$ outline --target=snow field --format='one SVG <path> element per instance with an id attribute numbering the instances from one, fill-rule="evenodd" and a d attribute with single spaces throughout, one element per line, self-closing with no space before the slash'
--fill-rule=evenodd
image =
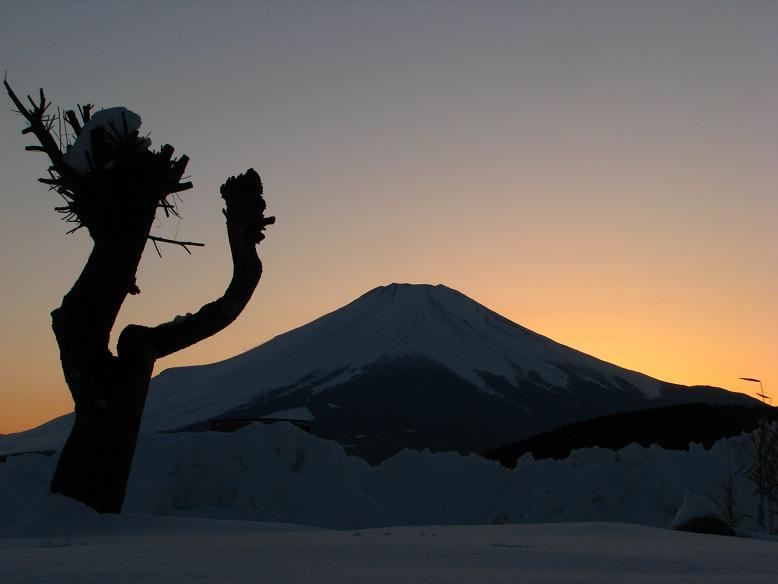
<path id="1" fill-rule="evenodd" d="M 153 582 L 161 584 L 179 582 L 315 582 L 344 584 L 357 583 L 565 582 L 582 583 L 625 582 L 774 584 L 778 571 L 774 542 L 701 535 L 624 524 L 604 523 L 531 525 L 398 527 L 356 531 L 329 531 L 272 524 L 145 517 L 145 525 L 136 517 L 113 518 L 112 535 L 92 535 L 104 518 L 95 516 L 90 525 L 70 537 L 0 540 L 0 563 L 5 584 L 25 582 L 65 584 L 91 582 Z"/>

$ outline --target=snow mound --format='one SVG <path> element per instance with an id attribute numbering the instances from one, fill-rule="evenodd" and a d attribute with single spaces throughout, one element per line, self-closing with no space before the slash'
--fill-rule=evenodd
<path id="1" fill-rule="evenodd" d="M 521 458 L 513 471 L 474 455 L 404 451 L 373 468 L 360 458 L 347 456 L 337 443 L 317 438 L 287 423 L 269 425 L 253 424 L 233 433 L 214 432 L 142 435 L 137 450 L 123 513 L 158 516 L 259 521 L 351 529 L 397 525 L 418 525 L 617 521 L 665 528 L 683 505 L 686 492 L 702 492 L 720 500 L 727 467 L 726 442 L 722 441 L 709 450 L 694 445 L 689 451 L 666 451 L 655 446 L 647 448 L 634 444 L 618 451 L 595 448 L 576 450 L 565 460 Z M 61 519 L 72 524 L 79 513 L 91 513 L 89 509 L 66 508 L 46 491 L 57 458 L 31 454 L 8 458 L 0 467 L 0 538 Z M 740 476 L 736 487 L 742 512 L 754 516 L 757 502 L 747 478 Z M 730 440 L 729 450 L 737 460 L 747 461 L 749 442 L 746 436 Z"/>
<path id="2" fill-rule="evenodd" d="M 84 126 L 79 136 L 63 157 L 63 162 L 78 174 L 86 174 L 90 169 L 90 160 L 94 160 L 91 132 L 101 128 L 115 137 L 129 136 L 141 127 L 141 117 L 136 113 L 124 107 L 112 107 L 95 112 Z M 147 137 L 141 140 L 142 147 L 148 148 L 151 142 Z"/>
<path id="3" fill-rule="evenodd" d="M 353 473 L 368 466 L 360 459 L 348 458 L 337 443 L 318 439 L 290 424 L 281 423 L 272 425 L 254 424 L 233 433 L 199 433 L 144 435 L 138 447 L 124 507 L 125 512 L 209 518 L 255 520 L 323 526 L 341 529 L 393 523 L 393 516 L 385 507 L 359 489 L 352 480 Z"/>
<path id="4" fill-rule="evenodd" d="M 671 529 L 676 529 L 696 519 L 710 518 L 722 520 L 720 513 L 714 502 L 709 497 L 697 495 L 692 493 L 685 493 L 683 505 L 679 509 L 669 527 Z"/>

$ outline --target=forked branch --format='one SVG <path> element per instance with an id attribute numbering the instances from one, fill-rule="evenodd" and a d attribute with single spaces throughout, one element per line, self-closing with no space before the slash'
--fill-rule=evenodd
<path id="1" fill-rule="evenodd" d="M 44 113 L 52 103 L 46 100 L 43 89 L 39 89 L 39 102 L 35 102 L 31 96 L 27 96 L 32 107 L 28 110 L 4 78 L 4 85 L 8 94 L 18 111 L 30 125 L 22 130 L 22 134 L 33 133 L 41 145 L 34 148 L 47 154 L 55 169 L 59 172 L 63 168 L 62 160 L 63 154 L 51 133 Z M 32 147 L 27 147 L 29 151 Z"/>

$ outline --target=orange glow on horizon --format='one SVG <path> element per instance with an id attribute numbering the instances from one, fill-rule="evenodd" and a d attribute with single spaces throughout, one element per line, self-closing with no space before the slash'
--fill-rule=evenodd
<path id="1" fill-rule="evenodd" d="M 758 339 L 743 325 L 730 330 L 727 344 L 712 336 L 706 339 L 698 333 L 706 315 L 687 315 L 687 319 L 671 318 L 666 312 L 637 314 L 600 304 L 599 309 L 579 312 L 558 309 L 556 295 L 536 295 L 531 309 L 518 307 L 515 298 L 494 292 L 481 294 L 462 290 L 468 295 L 517 323 L 561 343 L 603 360 L 672 383 L 687 385 L 711 385 L 755 396 L 758 389 L 738 378 L 748 374 L 761 375 L 769 396 L 771 379 L 776 379 L 774 371 L 764 368 L 770 357 L 766 352 L 760 353 Z M 255 299 L 247 315 L 222 334 L 184 352 L 164 359 L 157 364 L 156 372 L 167 368 L 220 361 L 245 351 L 287 330 L 303 324 L 352 300 L 365 289 L 330 306 L 311 305 L 305 308 L 305 320 L 285 325 L 282 318 L 272 316 L 273 308 L 261 306 L 261 299 Z M 55 358 L 30 368 L 22 361 L 16 361 L 14 370 L 6 370 L 6 377 L 16 381 L 25 390 L 14 396 L 7 415 L 0 417 L 0 433 L 11 433 L 33 427 L 72 410 L 72 403 Z M 256 343 L 246 336 L 256 329 L 257 314 L 263 328 L 271 331 Z M 733 323 L 721 322 L 719 326 L 726 327 Z"/>
<path id="2" fill-rule="evenodd" d="M 739 377 L 761 378 L 767 393 L 778 395 L 778 165 L 774 164 L 778 146 L 778 2 L 534 2 L 458 3 L 442 11 L 435 3 L 248 3 L 236 11 L 211 3 L 160 2 L 149 9 L 126 2 L 106 11 L 95 1 L 89 20 L 63 3 L 20 2 L 0 20 L 0 53 L 17 93 L 36 92 L 42 83 L 57 107 L 90 102 L 100 107 L 123 105 L 139 113 L 155 147 L 168 142 L 188 157 L 193 189 L 182 193 L 182 220 L 159 218 L 153 235 L 207 243 L 188 256 L 180 249 L 147 250 L 136 278 L 142 294 L 126 299 L 113 338 L 129 323 L 155 325 L 196 309 L 222 294 L 231 274 L 219 187 L 227 177 L 253 167 L 262 175 L 269 214 L 277 217 L 260 249 L 265 272 L 253 299 L 238 321 L 216 336 L 159 362 L 156 369 L 224 360 L 338 308 L 375 286 L 396 282 L 446 284 L 525 327 L 598 358 L 672 383 L 713 385 L 754 395 L 756 389 Z M 23 149 L 29 143 L 9 102 L 0 98 L 0 150 L 3 162 L 0 223 L 0 434 L 21 431 L 70 410 L 72 403 L 64 383 L 49 316 L 78 276 L 91 247 L 84 229 L 71 236 L 55 211 L 57 196 L 35 180 L 47 171 L 44 159 Z"/>

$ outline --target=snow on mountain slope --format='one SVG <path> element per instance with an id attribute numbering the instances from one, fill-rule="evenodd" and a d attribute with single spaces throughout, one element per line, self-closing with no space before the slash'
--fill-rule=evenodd
<path id="1" fill-rule="evenodd" d="M 265 417 L 291 410 L 306 413 L 315 434 L 351 446 L 352 452 L 376 463 L 405 448 L 479 452 L 573 421 L 605 414 L 695 400 L 743 401 L 748 397 L 719 390 L 700 391 L 672 385 L 608 363 L 555 342 L 506 319 L 464 295 L 445 286 L 396 284 L 375 288 L 341 308 L 233 358 L 214 364 L 169 369 L 152 379 L 143 420 L 143 431 L 208 430 L 213 419 Z M 59 448 L 72 421 L 66 416 L 27 432 L 0 438 L 0 453 Z"/>
<path id="2" fill-rule="evenodd" d="M 149 395 L 145 417 L 146 429 L 159 429 L 179 426 L 216 415 L 250 401 L 265 392 L 308 382 L 315 393 L 352 377 L 368 365 L 404 356 L 420 356 L 437 362 L 487 392 L 491 391 L 476 371 L 482 370 L 511 380 L 534 371 L 550 389 L 567 385 L 569 374 L 562 366 L 595 372 L 617 385 L 618 378 L 637 388 L 650 400 L 660 395 L 661 382 L 644 375 L 615 366 L 557 343 L 512 322 L 447 286 L 393 284 L 372 290 L 344 307 L 236 357 L 211 365 L 168 370 L 156 377 Z"/>

